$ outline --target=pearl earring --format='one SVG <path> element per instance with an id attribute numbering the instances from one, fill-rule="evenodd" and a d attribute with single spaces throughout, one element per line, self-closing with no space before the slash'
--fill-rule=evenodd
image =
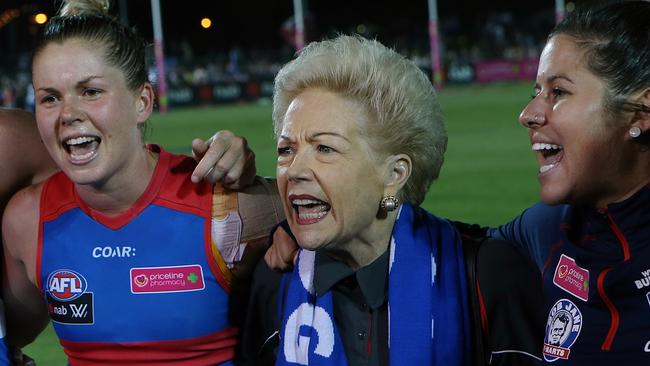
<path id="1" fill-rule="evenodd" d="M 399 199 L 394 196 L 386 196 L 384 197 L 383 197 L 380 203 L 380 207 L 384 210 L 388 212 L 390 212 L 396 210 L 399 206 Z"/>

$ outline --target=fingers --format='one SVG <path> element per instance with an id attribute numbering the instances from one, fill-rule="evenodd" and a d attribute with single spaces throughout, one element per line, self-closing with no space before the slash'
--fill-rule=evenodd
<path id="1" fill-rule="evenodd" d="M 206 179 L 214 183 L 223 177 L 225 172 L 227 172 L 233 163 L 228 161 L 222 161 L 223 154 L 230 149 L 231 141 L 235 136 L 229 131 L 218 131 L 214 136 L 213 136 L 202 144 L 200 139 L 196 139 L 192 142 L 193 154 L 195 159 L 200 159 L 194 170 L 191 178 L 192 182 L 197 183 L 202 180 Z"/>
<path id="2" fill-rule="evenodd" d="M 211 141 L 211 139 L 205 141 L 199 138 L 194 138 L 196 139 L 193 139 L 191 144 L 192 150 L 192 154 L 195 160 L 198 161 L 200 160 L 208 149 Z"/>
<path id="3" fill-rule="evenodd" d="M 224 130 L 219 132 L 205 142 L 197 138 L 192 142 L 193 154 L 196 160 L 200 159 L 192 175 L 192 181 L 196 183 L 204 179 L 214 183 L 221 179 L 228 188 L 238 189 L 249 185 L 253 182 L 256 172 L 253 152 L 248 146 L 246 141 L 243 137 L 235 136 L 232 132 Z"/>
<path id="4" fill-rule="evenodd" d="M 194 159 L 200 163 L 195 168 L 191 177 L 192 182 L 197 183 L 203 179 L 207 174 L 210 169 L 209 163 L 211 162 L 206 161 L 202 164 L 201 162 L 209 148 L 212 138 L 205 141 L 201 139 L 197 138 L 192 141 L 191 145 L 192 147 L 192 154 Z"/>
<path id="5" fill-rule="evenodd" d="M 227 173 L 223 180 L 225 186 L 231 189 L 238 190 L 246 187 L 250 185 L 254 182 L 256 174 L 255 157 L 254 152 L 246 147 L 243 155 L 240 155 L 235 163 Z"/>
<path id="6" fill-rule="evenodd" d="M 271 245 L 265 254 L 264 258 L 268 266 L 272 269 L 278 271 L 286 271 L 292 269 L 296 261 L 299 248 L 297 244 L 285 230 L 280 226 L 273 234 L 273 240 Z"/>

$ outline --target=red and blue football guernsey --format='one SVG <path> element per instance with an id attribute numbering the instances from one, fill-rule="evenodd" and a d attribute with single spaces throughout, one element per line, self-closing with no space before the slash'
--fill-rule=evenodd
<path id="1" fill-rule="evenodd" d="M 151 146 L 152 151 L 159 153 L 159 159 L 152 178 L 145 192 L 129 210 L 117 216 L 107 216 L 88 207 L 77 195 L 73 183 L 62 173 L 56 174 L 45 183 L 41 197 L 37 273 L 38 285 L 47 301 L 50 316 L 57 334 L 72 366 L 117 364 L 140 365 L 216 365 L 230 362 L 234 356 L 236 329 L 230 326 L 228 319 L 229 288 L 220 268 L 218 254 L 213 251 L 211 236 L 212 185 L 208 183 L 194 184 L 189 180 L 196 163 L 190 158 L 172 155 L 155 146 Z"/>

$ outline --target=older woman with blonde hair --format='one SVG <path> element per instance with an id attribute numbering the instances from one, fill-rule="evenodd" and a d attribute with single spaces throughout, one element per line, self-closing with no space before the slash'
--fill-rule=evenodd
<path id="1" fill-rule="evenodd" d="M 522 358 L 522 363 L 537 362 L 537 358 L 520 355 L 536 354 L 541 344 L 534 339 L 535 315 L 512 328 L 510 343 L 488 338 L 487 322 L 481 324 L 479 293 L 476 287 L 476 251 L 466 256 L 460 237 L 450 222 L 432 215 L 419 207 L 431 183 L 438 177 L 447 143 L 447 137 L 436 95 L 429 80 L 414 64 L 378 42 L 350 36 L 340 36 L 335 39 L 311 44 L 279 72 L 275 80 L 273 120 L 278 149 L 277 173 L 278 187 L 290 230 L 301 248 L 294 271 L 284 276 L 281 284 L 274 283 L 270 271 L 258 267 L 248 319 L 250 326 L 244 330 L 244 354 L 253 354 L 252 364 L 271 363 L 258 357 L 272 343 L 267 336 L 277 330 L 277 364 L 464 365 L 480 363 L 486 349 L 526 350 L 494 356 L 504 362 Z M 517 280 L 527 278 L 527 269 L 511 246 L 490 243 L 503 262 L 514 258 L 511 277 Z M 497 298 L 507 293 L 488 285 L 490 291 L 482 308 L 485 316 L 499 314 Z M 515 288 L 509 288 L 511 299 L 523 299 Z M 278 294 L 268 288 L 279 286 Z M 504 324 L 496 320 L 493 326 L 498 327 Z M 533 277 L 527 286 L 539 281 Z M 530 347 L 522 346 L 529 339 Z"/>

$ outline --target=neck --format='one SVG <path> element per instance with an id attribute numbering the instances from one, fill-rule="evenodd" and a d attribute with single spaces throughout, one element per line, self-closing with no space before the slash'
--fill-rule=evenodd
<path id="1" fill-rule="evenodd" d="M 376 220 L 365 232 L 358 235 L 345 243 L 336 245 L 331 248 L 324 248 L 323 251 L 329 256 L 334 259 L 342 262 L 349 266 L 355 272 L 373 262 L 385 252 L 389 248 L 393 228 L 397 217 L 397 210 L 390 213 L 384 218 Z"/>
<path id="2" fill-rule="evenodd" d="M 601 209 L 606 209 L 608 205 L 614 203 L 621 202 L 629 198 L 644 187 L 650 185 L 650 171 L 642 176 L 644 177 L 639 179 L 629 181 L 626 185 L 619 190 L 604 198 L 597 201 L 596 208 Z"/>
<path id="3" fill-rule="evenodd" d="M 144 148 L 143 153 L 139 153 L 134 157 L 123 167 L 112 174 L 106 181 L 96 184 L 80 185 L 76 183 L 75 187 L 79 196 L 89 207 L 106 215 L 112 216 L 117 215 L 129 209 L 145 191 L 151 180 L 158 160 L 158 155 Z"/>

